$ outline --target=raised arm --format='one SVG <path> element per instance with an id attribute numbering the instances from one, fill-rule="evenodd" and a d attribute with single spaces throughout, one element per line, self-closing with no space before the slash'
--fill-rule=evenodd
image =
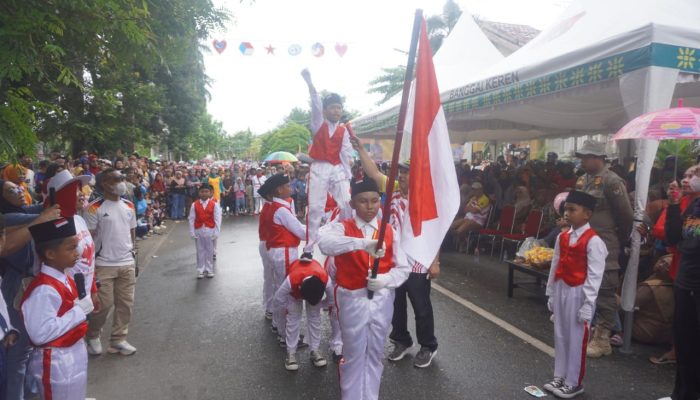
<path id="1" fill-rule="evenodd" d="M 361 144 L 359 138 L 355 137 L 351 137 L 350 141 L 354 149 L 358 152 L 363 169 L 366 175 L 376 181 L 377 185 L 381 187 L 386 177 L 385 175 L 381 173 L 367 151 L 364 148 Z"/>
<path id="2" fill-rule="evenodd" d="M 321 100 L 317 92 L 315 87 L 312 82 L 310 73 L 308 69 L 303 69 L 301 74 L 308 87 L 310 96 L 311 104 L 311 117 L 310 126 L 313 135 L 318 131 L 322 124 L 324 119 L 323 112 L 323 108 Z"/>

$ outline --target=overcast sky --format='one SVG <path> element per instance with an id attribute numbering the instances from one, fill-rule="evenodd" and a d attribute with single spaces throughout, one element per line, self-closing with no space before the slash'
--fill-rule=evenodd
<path id="1" fill-rule="evenodd" d="M 231 134 L 249 128 L 258 135 L 277 126 L 293 107 L 308 107 L 308 92 L 299 73 L 303 68 L 308 67 L 317 88 L 337 92 L 346 97 L 346 108 L 366 112 L 375 109 L 380 96 L 367 94 L 368 82 L 380 74 L 381 67 L 390 67 L 406 63 L 406 56 L 395 49 L 407 51 L 415 8 L 422 8 L 427 16 L 440 13 L 445 0 L 254 0 L 214 0 L 217 5 L 224 6 L 233 13 L 234 18 L 225 31 L 215 33 L 208 43 L 212 51 L 205 55 L 206 72 L 213 81 L 210 89 L 211 97 L 208 109 L 215 119 L 222 121 L 227 132 Z M 546 28 L 569 4 L 571 0 L 457 0 L 463 10 L 487 20 L 530 25 L 540 30 Z M 214 40 L 226 40 L 228 47 L 220 54 L 214 51 L 210 42 Z M 244 56 L 239 49 L 240 42 L 250 42 L 254 47 L 252 55 Z M 324 46 L 324 54 L 320 58 L 312 55 L 312 46 L 317 42 Z M 294 56 L 289 55 L 290 46 L 301 46 L 301 54 Z M 336 44 L 345 45 L 347 50 L 341 58 L 336 50 Z M 265 47 L 273 47 L 273 54 L 269 54 Z"/>

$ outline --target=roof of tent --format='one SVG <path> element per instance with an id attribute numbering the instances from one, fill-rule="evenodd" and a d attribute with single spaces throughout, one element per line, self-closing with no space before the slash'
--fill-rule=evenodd
<path id="1" fill-rule="evenodd" d="M 458 21 L 433 58 L 437 78 L 439 87 L 454 87 L 462 83 L 465 76 L 472 76 L 504 59 L 504 57 L 480 28 L 468 12 L 463 11 Z M 402 93 L 398 93 L 387 101 L 379 110 L 370 115 L 397 115 Z"/>
<path id="2" fill-rule="evenodd" d="M 601 132 L 613 132 L 628 120 L 620 91 L 619 78 L 631 72 L 652 66 L 672 68 L 684 73 L 683 81 L 676 89 L 676 97 L 686 97 L 686 105 L 700 105 L 700 84 L 695 76 L 689 78 L 687 74 L 700 74 L 700 31 L 695 20 L 700 13 L 700 3 L 695 0 L 669 0 L 662 2 L 655 0 L 580 0 L 570 6 L 554 24 L 525 46 L 500 62 L 475 74 L 464 74 L 462 83 L 441 94 L 452 141 L 479 140 L 521 140 L 545 136 L 568 136 Z M 354 123 L 354 129 L 359 135 L 390 136 L 396 124 L 398 110 L 360 117 Z"/>

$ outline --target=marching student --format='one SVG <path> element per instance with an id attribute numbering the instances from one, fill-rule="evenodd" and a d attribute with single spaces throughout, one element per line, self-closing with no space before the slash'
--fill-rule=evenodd
<path id="1" fill-rule="evenodd" d="M 559 398 L 572 398 L 584 392 L 583 383 L 590 322 L 594 315 L 596 300 L 605 268 L 605 262 L 608 252 L 604 242 L 589 225 L 596 203 L 596 198 L 584 192 L 572 190 L 566 199 L 564 206 L 564 217 L 572 227 L 558 236 L 552 261 L 546 290 L 549 310 L 553 313 L 554 323 L 555 355 L 554 379 L 543 387 Z"/>
<path id="2" fill-rule="evenodd" d="M 279 174 L 274 174 L 266 181 L 268 194 L 272 196 L 271 208 L 270 213 L 272 215 L 266 242 L 273 281 L 272 290 L 273 296 L 282 284 L 288 272 L 290 266 L 298 257 L 298 249 L 301 239 L 305 237 L 305 226 L 298 221 L 289 200 L 291 193 L 289 177 Z M 283 312 L 273 310 L 273 327 L 283 326 Z M 285 332 L 281 328 L 278 332 L 280 344 L 283 344 Z"/>
<path id="3" fill-rule="evenodd" d="M 193 203 L 190 210 L 189 218 L 189 228 L 191 237 L 195 240 L 197 259 L 197 279 L 201 279 L 205 277 L 210 278 L 214 278 L 215 243 L 220 233 L 221 227 L 222 209 L 216 200 L 212 199 L 212 187 L 206 183 L 201 185 L 198 191 L 199 196 L 199 200 Z"/>
<path id="4" fill-rule="evenodd" d="M 311 130 L 313 134 L 313 140 L 309 154 L 312 159 L 308 180 L 308 205 L 306 242 L 301 259 L 309 262 L 313 257 L 313 248 L 318 239 L 318 233 L 324 213 L 324 209 L 327 193 L 330 193 L 342 209 L 348 208 L 349 196 L 349 182 L 352 176 L 350 162 L 353 150 L 350 141 L 350 134 L 345 124 L 339 122 L 343 113 L 342 100 L 338 94 L 332 93 L 326 96 L 321 100 L 313 84 L 308 70 L 304 69 L 301 74 L 307 84 L 311 98 L 312 109 L 311 122 Z"/>
<path id="5" fill-rule="evenodd" d="M 434 316 L 432 304 L 430 297 L 431 289 L 431 280 L 439 276 L 440 270 L 439 255 L 435 258 L 430 266 L 425 266 L 407 256 L 411 271 L 407 281 L 395 290 L 394 311 L 392 322 L 392 330 L 389 337 L 394 346 L 387 358 L 394 363 L 403 359 L 410 350 L 414 342 L 408 329 L 407 306 L 407 296 L 410 301 L 414 312 L 417 341 L 421 347 L 414 357 L 414 366 L 418 368 L 426 368 L 430 366 L 437 352 L 438 344 L 434 328 Z M 398 189 L 392 194 L 390 222 L 395 230 L 401 232 L 405 215 L 408 208 L 408 197 L 410 169 L 410 160 L 398 164 Z M 386 189 L 387 177 L 381 173 L 365 149 L 360 144 L 359 139 L 354 138 L 350 141 L 358 152 L 365 175 L 375 180 L 380 188 Z"/>
<path id="6" fill-rule="evenodd" d="M 323 254 L 334 257 L 336 269 L 336 284 L 335 301 L 339 310 L 339 316 L 343 345 L 343 360 L 339 366 L 339 372 L 342 400 L 369 400 L 378 398 L 384 358 L 384 342 L 389 332 L 393 311 L 394 290 L 406 280 L 410 271 L 405 255 L 399 246 L 399 235 L 388 225 L 382 249 L 376 250 L 380 220 L 376 217 L 380 208 L 380 195 L 376 182 L 370 178 L 353 183 L 350 205 L 355 211 L 355 217 L 326 225 L 320 230 L 319 247 Z M 379 270 L 376 278 L 369 277 L 374 260 L 380 257 Z M 368 300 L 368 289 L 374 292 L 373 298 Z"/>
<path id="7" fill-rule="evenodd" d="M 271 321 L 273 316 L 272 309 L 272 300 L 274 296 L 273 287 L 273 282 L 272 269 L 266 243 L 269 230 L 273 215 L 272 214 L 273 208 L 271 204 L 272 198 L 269 189 L 270 185 L 266 182 L 258 190 L 258 194 L 265 200 L 261 210 L 258 230 L 260 243 L 259 244 L 259 252 L 263 267 L 263 305 L 265 312 L 265 318 Z M 273 331 L 276 332 L 276 328 L 273 324 Z"/>
<path id="8" fill-rule="evenodd" d="M 302 313 L 306 302 L 307 329 L 310 340 L 310 359 L 315 367 L 323 367 L 327 365 L 327 361 L 319 351 L 321 336 L 321 321 L 320 310 L 327 304 L 320 304 L 325 292 L 326 298 L 325 303 L 332 302 L 333 292 L 327 273 L 317 261 L 305 262 L 297 260 L 290 265 L 288 275 L 278 289 L 274 299 L 274 309 L 286 314 L 283 324 L 277 329 L 284 330 L 287 354 L 285 360 L 285 368 L 290 371 L 296 371 L 299 367 L 296 356 L 296 352 L 300 337 Z"/>
<path id="9" fill-rule="evenodd" d="M 94 309 L 90 295 L 78 299 L 78 289 L 73 279 L 65 272 L 74 267 L 80 256 L 78 250 L 79 242 L 73 218 L 69 217 L 32 226 L 29 229 L 42 262 L 40 273 L 26 289 L 20 306 L 28 335 L 35 348 L 31 357 L 29 369 L 37 381 L 42 383 L 40 391 L 42 399 L 84 400 L 86 395 L 87 375 L 87 352 L 84 337 L 88 328 L 86 317 Z"/>

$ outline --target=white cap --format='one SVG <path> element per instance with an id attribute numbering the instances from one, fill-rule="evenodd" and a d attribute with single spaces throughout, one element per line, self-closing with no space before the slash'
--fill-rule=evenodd
<path id="1" fill-rule="evenodd" d="M 47 185 L 47 189 L 49 190 L 53 188 L 55 191 L 59 191 L 67 185 L 71 183 L 76 181 L 80 181 L 83 186 L 89 184 L 91 177 L 86 175 L 81 175 L 75 178 L 68 170 L 64 170 L 51 177 Z"/>

